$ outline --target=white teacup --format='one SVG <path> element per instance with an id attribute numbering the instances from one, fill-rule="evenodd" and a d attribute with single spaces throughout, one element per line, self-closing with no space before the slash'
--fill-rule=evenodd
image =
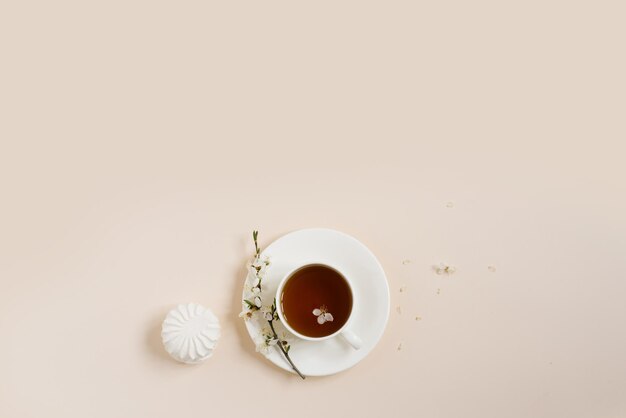
<path id="1" fill-rule="evenodd" d="M 348 329 L 347 329 L 354 310 L 354 306 L 357 302 L 354 296 L 353 288 L 348 278 L 337 268 L 326 263 L 315 262 L 317 263 L 307 263 L 299 266 L 286 274 L 279 284 L 276 295 L 276 299 L 277 303 L 276 310 L 281 322 L 289 332 L 301 339 L 312 341 L 320 341 L 332 338 L 341 335 L 353 348 L 357 350 L 361 348 L 362 344 L 362 339 Z M 293 329 L 286 319 L 283 312 L 283 291 L 286 284 L 295 274 L 302 269 L 313 266 L 322 266 L 333 270 L 343 278 L 349 289 L 352 297 L 352 307 L 349 315 L 343 326 L 331 334 L 320 337 L 313 337 L 304 335 Z"/>

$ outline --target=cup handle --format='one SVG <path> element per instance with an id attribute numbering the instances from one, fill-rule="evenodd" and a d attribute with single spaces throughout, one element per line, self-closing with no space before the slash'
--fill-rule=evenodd
<path id="1" fill-rule="evenodd" d="M 362 345 L 362 339 L 352 332 L 348 330 L 343 330 L 340 334 L 355 350 L 359 350 Z"/>

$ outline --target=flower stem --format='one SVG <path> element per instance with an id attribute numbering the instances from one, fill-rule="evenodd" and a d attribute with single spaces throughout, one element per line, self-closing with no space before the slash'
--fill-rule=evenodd
<path id="1" fill-rule="evenodd" d="M 278 345 L 284 356 L 291 366 L 294 371 L 304 380 L 305 376 L 301 373 L 292 361 L 289 355 L 282 345 L 282 342 L 278 337 L 273 325 L 273 321 L 268 321 L 274 337 L 279 341 L 276 345 Z"/>
<path id="2" fill-rule="evenodd" d="M 260 248 L 258 244 L 258 232 L 259 231 L 255 230 L 253 232 L 253 239 L 255 247 L 255 258 L 258 259 L 260 255 Z"/>

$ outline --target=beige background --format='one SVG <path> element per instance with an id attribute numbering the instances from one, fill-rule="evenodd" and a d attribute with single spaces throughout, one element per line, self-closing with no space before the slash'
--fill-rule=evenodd
<path id="1" fill-rule="evenodd" d="M 626 315 L 625 80 L 625 7 L 618 1 L 279 2 L 133 1 L 3 1 L 0 5 L 0 417 L 245 417 L 256 416 L 343 417 L 626 417 Z M 392 291 L 392 311 L 386 334 L 371 355 L 353 369 L 336 376 L 301 381 L 273 367 L 256 353 L 237 317 L 244 260 L 251 254 L 250 231 L 258 227 L 264 245 L 288 231 L 313 226 L 336 228 L 358 237 L 376 253 L 386 270 Z M 215 356 L 202 366 L 188 367 L 169 360 L 159 344 L 159 325 L 168 308 L 189 300 L 209 305 L 223 321 L 223 336 Z M 458 267 L 453 277 L 438 277 L 430 267 L 443 261 Z"/>

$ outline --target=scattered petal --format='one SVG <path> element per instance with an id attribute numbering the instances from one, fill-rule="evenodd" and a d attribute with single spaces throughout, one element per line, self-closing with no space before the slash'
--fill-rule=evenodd
<path id="1" fill-rule="evenodd" d="M 317 308 L 312 311 L 312 313 L 316 316 L 320 316 L 322 313 L 323 312 L 319 309 Z"/>
<path id="2" fill-rule="evenodd" d="M 325 315 L 321 315 L 317 317 L 317 321 L 320 325 L 325 323 L 326 321 L 325 317 L 323 316 Z"/>
<path id="3" fill-rule="evenodd" d="M 433 269 L 435 270 L 436 274 L 440 275 L 444 274 L 449 275 L 453 274 L 456 270 L 456 268 L 452 266 L 442 263 L 441 262 L 438 266 L 434 266 Z"/>
<path id="4" fill-rule="evenodd" d="M 325 321 L 332 322 L 334 319 L 332 315 L 333 314 L 327 313 L 325 313 L 324 316 Z"/>

